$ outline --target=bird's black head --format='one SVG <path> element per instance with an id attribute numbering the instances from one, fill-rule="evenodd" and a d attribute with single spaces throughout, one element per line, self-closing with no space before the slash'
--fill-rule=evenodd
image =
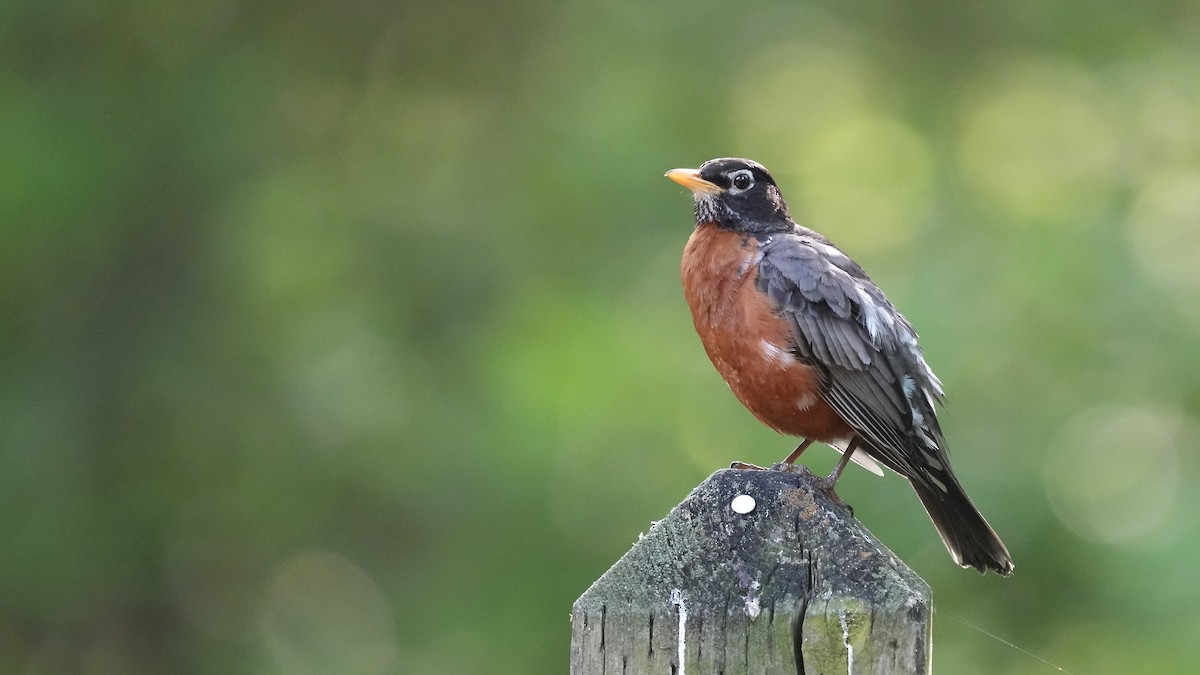
<path id="1" fill-rule="evenodd" d="M 751 160 L 738 158 L 720 158 L 707 161 L 698 169 L 677 169 L 667 172 L 666 176 L 692 190 L 695 201 L 697 223 L 711 222 L 722 228 L 747 233 L 761 233 L 788 229 L 792 227 L 785 202 L 774 180 L 765 167 Z"/>

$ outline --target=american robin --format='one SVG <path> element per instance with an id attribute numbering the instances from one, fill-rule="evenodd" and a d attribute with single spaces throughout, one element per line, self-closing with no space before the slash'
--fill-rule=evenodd
<path id="1" fill-rule="evenodd" d="M 696 226 L 683 252 L 682 277 L 685 294 L 706 353 L 738 399 L 764 424 L 781 433 L 803 437 L 803 441 L 782 463 L 789 467 L 814 440 L 842 449 L 842 459 L 824 483 L 830 491 L 851 457 L 870 467 L 876 460 L 909 480 L 957 565 L 1009 575 L 1014 567 L 1008 550 L 969 499 L 952 471 L 934 406 L 943 400 L 943 387 L 926 362 L 913 328 L 859 266 L 825 237 L 794 222 L 774 179 L 762 165 L 746 159 L 724 158 L 707 161 L 698 169 L 673 169 L 665 175 L 693 192 Z"/>

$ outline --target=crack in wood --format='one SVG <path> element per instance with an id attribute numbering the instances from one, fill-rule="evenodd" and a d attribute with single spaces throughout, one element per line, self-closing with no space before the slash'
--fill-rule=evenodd
<path id="1" fill-rule="evenodd" d="M 852 645 L 856 672 L 928 673 L 929 662 L 929 588 L 858 523 L 801 475 L 772 471 L 723 470 L 712 475 L 661 521 L 577 600 L 572 617 L 571 674 L 623 673 L 627 675 L 754 672 L 765 675 L 846 672 L 848 645 Z M 732 515 L 728 504 L 736 494 L 753 494 L 761 506 L 748 514 Z M 688 621 L 681 626 L 662 617 L 679 615 L 670 601 L 671 590 L 687 598 Z M 679 649 L 680 631 L 686 631 L 686 649 Z"/>

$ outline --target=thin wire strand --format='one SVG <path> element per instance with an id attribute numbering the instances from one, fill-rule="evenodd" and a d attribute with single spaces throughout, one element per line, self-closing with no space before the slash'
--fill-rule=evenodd
<path id="1" fill-rule="evenodd" d="M 944 612 L 946 616 L 976 631 L 1000 642 L 1048 666 L 1068 675 L 1075 675 L 1072 672 L 1035 654 L 1012 643 L 969 622 L 958 615 L 948 612 Z M 933 613 L 938 614 L 944 613 L 935 609 Z"/>

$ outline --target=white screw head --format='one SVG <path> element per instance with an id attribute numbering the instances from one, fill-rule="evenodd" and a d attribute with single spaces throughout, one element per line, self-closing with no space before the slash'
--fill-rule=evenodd
<path id="1" fill-rule="evenodd" d="M 756 506 L 756 500 L 751 496 L 746 494 L 742 494 L 735 497 L 730 504 L 731 509 L 737 513 L 742 514 L 747 514 L 754 510 Z"/>

